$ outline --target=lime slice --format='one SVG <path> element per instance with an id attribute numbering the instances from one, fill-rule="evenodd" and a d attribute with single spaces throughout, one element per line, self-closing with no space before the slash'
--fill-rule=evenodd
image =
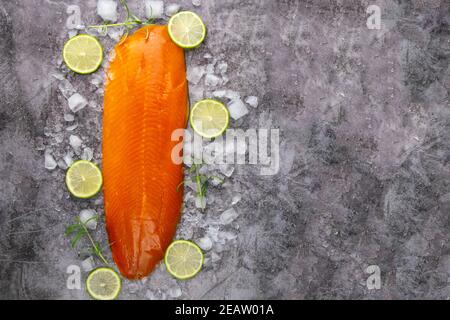
<path id="1" fill-rule="evenodd" d="M 210 99 L 205 99 L 207 100 L 202 100 L 196 103 L 192 109 L 190 116 L 190 123 L 194 131 L 201 136 L 207 138 L 212 138 L 216 137 L 220 135 L 227 129 L 229 121 L 229 113 L 227 109 L 224 104 L 218 101 Z"/>
<path id="2" fill-rule="evenodd" d="M 103 60 L 103 48 L 97 39 L 89 35 L 83 34 L 74 37 L 67 41 L 63 49 L 63 58 L 68 68 L 77 73 L 84 74 L 94 73 L 99 67 Z"/>
<path id="3" fill-rule="evenodd" d="M 112 269 L 103 267 L 94 270 L 90 273 L 86 281 L 86 288 L 91 297 L 97 300 L 111 300 L 116 299 L 119 294 L 121 290 L 121 280 L 118 274 Z"/>
<path id="4" fill-rule="evenodd" d="M 192 242 L 184 240 L 176 240 L 169 246 L 165 254 L 164 261 L 168 272 L 173 276 L 178 279 L 183 280 L 188 279 L 193 277 L 200 271 L 203 264 L 204 257 L 202 251 L 197 245 Z"/>
<path id="5" fill-rule="evenodd" d="M 70 192 L 74 197 L 81 198 L 88 198 L 92 197 L 97 194 L 100 190 L 103 182 L 101 170 L 93 163 L 85 160 L 81 160 L 72 164 L 68 170 L 66 174 L 66 184 Z"/>
<path id="6" fill-rule="evenodd" d="M 201 18 L 196 13 L 188 11 L 184 11 L 178 13 L 170 18 L 168 25 L 168 29 L 169 35 L 174 42 L 179 46 L 183 48 L 188 49 L 194 48 L 200 45 L 204 41 L 206 34 L 206 28 Z"/>

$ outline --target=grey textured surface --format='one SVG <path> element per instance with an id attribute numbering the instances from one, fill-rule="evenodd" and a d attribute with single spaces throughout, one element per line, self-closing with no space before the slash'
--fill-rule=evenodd
<path id="1" fill-rule="evenodd" d="M 223 187 L 210 190 L 210 204 L 204 213 L 198 212 L 188 200 L 178 236 L 197 240 L 208 233 L 209 224 L 231 205 L 231 198 L 239 192 L 243 199 L 234 206 L 240 217 L 220 232 L 232 235 L 227 243 L 214 243 L 203 271 L 189 282 L 173 281 L 161 267 L 143 282 L 125 282 L 121 299 L 172 298 L 180 288 L 180 299 L 216 298 L 291 299 L 331 298 L 336 299 L 450 298 L 450 248 L 449 244 L 450 174 L 450 106 L 449 101 L 450 1 L 270 0 L 203 0 L 201 6 L 194 8 L 189 0 L 178 1 L 186 9 L 194 9 L 203 16 L 209 31 L 206 44 L 186 56 L 190 65 L 205 65 L 204 54 L 209 53 L 227 62 L 230 81 L 225 87 L 260 98 L 260 106 L 230 126 L 242 128 L 279 128 L 281 133 L 281 169 L 277 176 L 262 177 L 253 166 L 240 166 Z M 69 149 L 68 136 L 77 133 L 94 152 L 95 159 L 100 160 L 101 126 L 101 91 L 90 83 L 93 77 L 70 74 L 61 64 L 60 53 L 68 32 L 65 26 L 67 4 L 80 4 L 84 24 L 101 23 L 95 12 L 95 1 L 0 0 L 0 298 L 25 299 L 86 299 L 85 290 L 68 290 L 66 268 L 72 264 L 79 265 L 85 256 L 70 247 L 63 230 L 83 208 L 92 208 L 102 213 L 102 197 L 87 201 L 73 201 L 64 187 L 64 169 L 49 171 L 44 168 L 44 149 L 48 148 L 59 161 Z M 76 115 L 77 129 L 71 134 L 62 116 L 68 112 L 67 102 L 58 89 L 59 83 L 51 74 L 65 74 L 76 90 L 93 102 Z M 365 7 L 375 3 L 382 8 L 382 30 L 367 30 Z M 365 269 L 370 265 L 381 267 L 381 290 L 367 290 Z M 105 241 L 105 226 L 101 223 L 94 236 Z M 131 7 L 142 16 L 140 1 L 130 0 Z M 108 50 L 115 41 L 103 36 L 100 40 Z"/>

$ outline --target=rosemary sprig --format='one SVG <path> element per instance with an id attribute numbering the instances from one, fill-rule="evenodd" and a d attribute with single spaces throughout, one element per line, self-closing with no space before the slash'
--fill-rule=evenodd
<path id="1" fill-rule="evenodd" d="M 197 188 L 197 192 L 196 196 L 201 200 L 206 197 L 208 185 L 211 180 L 217 180 L 221 185 L 224 181 L 224 180 L 216 176 L 205 175 L 200 173 L 201 166 L 203 165 L 202 163 L 198 164 L 193 163 L 191 167 L 188 171 L 189 178 L 188 176 L 185 181 L 181 182 L 177 187 L 177 193 L 180 187 L 188 181 L 192 181 L 196 183 Z"/>
<path id="2" fill-rule="evenodd" d="M 119 1 L 126 13 L 126 18 L 124 22 L 110 24 L 96 25 L 88 26 L 88 28 L 95 28 L 100 29 L 100 32 L 105 33 L 106 33 L 108 28 L 111 27 L 117 27 L 124 26 L 128 29 L 126 33 L 125 38 L 127 37 L 130 30 L 134 27 L 138 25 L 149 25 L 153 23 L 154 19 L 150 18 L 144 21 L 143 21 L 131 12 L 129 8 L 126 0 L 119 0 Z"/>
<path id="3" fill-rule="evenodd" d="M 104 256 L 101 250 L 100 243 L 95 241 L 94 240 L 87 227 L 87 223 L 92 220 L 96 220 L 99 218 L 96 216 L 89 219 L 83 223 L 78 216 L 75 220 L 77 222 L 67 227 L 65 233 L 67 237 L 72 236 L 71 243 L 71 247 L 75 248 L 80 239 L 84 236 L 86 236 L 90 242 L 91 246 L 90 253 L 99 258 L 103 262 L 107 265 L 109 265 L 109 263 Z"/>

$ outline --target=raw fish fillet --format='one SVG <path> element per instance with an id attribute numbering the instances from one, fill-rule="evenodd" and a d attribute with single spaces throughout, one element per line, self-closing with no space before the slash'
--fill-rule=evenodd
<path id="1" fill-rule="evenodd" d="M 167 27 L 154 25 L 141 28 L 116 46 L 107 74 L 104 102 L 103 135 L 103 166 L 106 225 L 112 250 L 113 258 L 123 276 L 130 279 L 137 279 L 147 276 L 163 257 L 166 249 L 174 237 L 182 205 L 183 187 L 177 188 L 183 180 L 183 168 L 172 161 L 171 156 L 172 150 L 179 142 L 171 140 L 172 131 L 186 127 L 188 96 L 184 51 L 173 43 L 168 34 Z"/>

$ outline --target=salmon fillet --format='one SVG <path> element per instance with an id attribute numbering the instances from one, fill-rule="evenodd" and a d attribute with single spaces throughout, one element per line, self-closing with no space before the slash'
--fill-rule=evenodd
<path id="1" fill-rule="evenodd" d="M 167 27 L 154 25 L 141 28 L 115 47 L 115 54 L 107 72 L 107 80 L 104 99 L 103 138 L 103 165 L 106 226 L 112 250 L 113 258 L 123 276 L 130 279 L 137 279 L 147 276 L 162 258 L 176 231 L 176 226 L 179 221 L 182 202 L 183 188 L 176 189 L 183 180 L 183 168 L 172 161 L 171 157 L 172 149 L 179 143 L 171 140 L 172 131 L 186 127 L 188 96 L 184 51 L 173 43 L 169 37 Z"/>

